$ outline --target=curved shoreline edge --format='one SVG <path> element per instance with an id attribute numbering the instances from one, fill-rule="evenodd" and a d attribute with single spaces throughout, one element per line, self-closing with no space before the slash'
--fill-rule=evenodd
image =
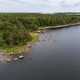
<path id="1" fill-rule="evenodd" d="M 25 55 L 28 55 L 31 50 L 31 49 L 33 45 L 38 39 L 38 33 L 31 32 L 33 33 L 30 33 L 32 37 L 32 41 L 29 42 L 25 45 L 18 47 L 10 48 L 2 50 L 0 50 L 0 62 L 5 62 L 18 61 L 19 59 L 23 59 Z"/>

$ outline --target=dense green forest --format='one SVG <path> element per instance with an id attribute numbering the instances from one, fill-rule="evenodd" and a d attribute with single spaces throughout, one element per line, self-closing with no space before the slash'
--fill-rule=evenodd
<path id="1" fill-rule="evenodd" d="M 1 13 L 0 16 L 0 47 L 12 47 L 18 45 L 23 45 L 27 43 L 25 42 L 28 42 L 32 40 L 32 36 L 30 35 L 30 31 L 31 32 L 35 31 L 39 29 L 39 27 L 53 26 L 55 27 L 57 25 L 62 25 L 71 23 L 75 23 L 80 22 L 80 15 L 79 15 L 72 14 L 74 15 L 69 14 L 71 15 L 67 14 L 60 13 L 54 14 L 48 14 L 32 13 Z"/>

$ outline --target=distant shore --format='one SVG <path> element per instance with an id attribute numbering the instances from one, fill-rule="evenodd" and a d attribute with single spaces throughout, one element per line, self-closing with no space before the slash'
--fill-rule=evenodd
<path id="1" fill-rule="evenodd" d="M 71 24 L 62 25 L 54 26 L 50 26 L 42 28 L 39 29 L 41 30 L 52 29 L 56 29 L 65 28 L 73 26 L 80 25 L 80 23 L 73 23 Z"/>

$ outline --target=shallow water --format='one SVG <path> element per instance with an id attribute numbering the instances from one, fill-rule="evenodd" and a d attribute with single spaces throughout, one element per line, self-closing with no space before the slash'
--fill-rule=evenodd
<path id="1" fill-rule="evenodd" d="M 40 37 L 40 41 L 34 44 L 30 53 L 29 56 L 25 56 L 24 60 L 18 61 L 20 62 L 4 63 L 0 63 L 0 80 L 80 80 L 80 26 L 75 26 L 75 27 L 59 29 L 60 30 L 51 30 L 41 34 Z"/>

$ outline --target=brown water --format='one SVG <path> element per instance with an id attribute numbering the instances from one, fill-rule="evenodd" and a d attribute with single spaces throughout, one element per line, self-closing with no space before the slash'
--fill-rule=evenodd
<path id="1" fill-rule="evenodd" d="M 40 41 L 35 44 L 32 48 L 32 52 L 31 50 L 30 55 L 25 57 L 24 60 L 17 62 L 7 63 L 3 64 L 5 63 L 0 63 L 0 80 L 80 80 L 80 26 L 76 26 L 74 27 L 69 28 L 65 28 L 58 30 L 51 30 L 44 33 L 40 35 Z"/>

